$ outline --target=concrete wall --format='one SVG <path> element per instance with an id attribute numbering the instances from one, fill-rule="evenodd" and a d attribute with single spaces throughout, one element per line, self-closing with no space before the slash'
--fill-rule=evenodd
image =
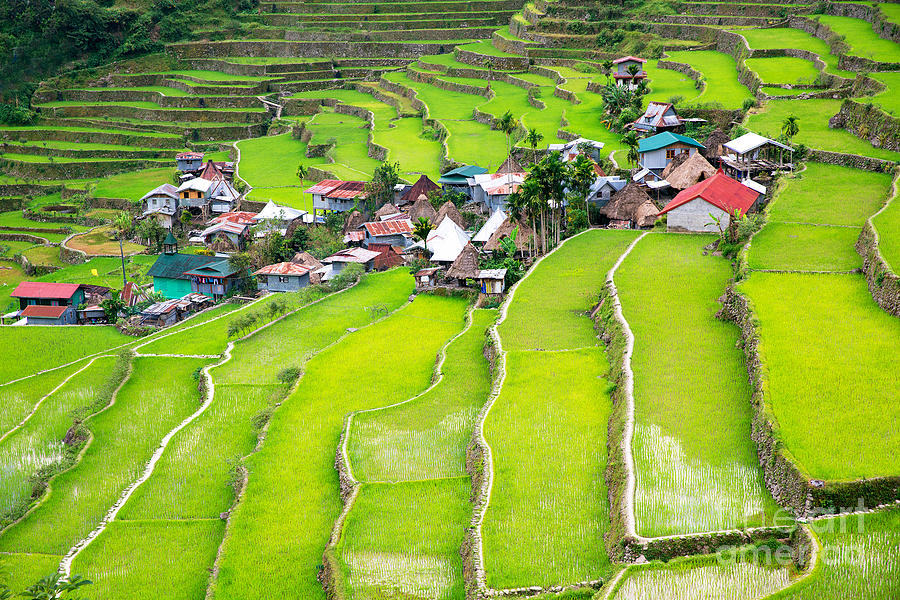
<path id="1" fill-rule="evenodd" d="M 730 221 L 728 213 L 699 198 L 667 212 L 667 226 L 669 231 L 680 232 L 696 232 L 719 233 L 719 229 L 713 222 L 711 214 L 720 219 L 722 228 L 727 228 Z"/>

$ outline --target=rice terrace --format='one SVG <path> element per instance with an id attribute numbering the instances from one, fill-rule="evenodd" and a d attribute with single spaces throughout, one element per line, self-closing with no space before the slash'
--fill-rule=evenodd
<path id="1" fill-rule="evenodd" d="M 0 11 L 0 600 L 241 600 L 293 598 L 331 600 L 900 600 L 900 0 L 427 0 L 3 0 Z"/>

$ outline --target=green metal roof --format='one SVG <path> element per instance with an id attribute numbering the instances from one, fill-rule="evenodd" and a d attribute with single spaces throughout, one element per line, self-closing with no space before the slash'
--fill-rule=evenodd
<path id="1" fill-rule="evenodd" d="M 166 237 L 163 243 L 165 245 L 175 245 L 178 243 L 177 242 L 172 233 L 171 229 L 169 229 Z"/>
<path id="2" fill-rule="evenodd" d="M 682 143 L 690 145 L 700 149 L 705 148 L 702 144 L 690 137 L 670 132 L 665 132 L 639 140 L 638 152 L 647 152 L 661 149 L 676 143 Z"/>
<path id="3" fill-rule="evenodd" d="M 174 254 L 163 254 L 159 256 L 148 272 L 149 276 L 172 279 L 190 279 L 185 273 L 213 262 L 217 262 L 223 260 L 219 257 L 214 257 L 199 255 L 192 255 L 176 253 Z"/>
<path id="4" fill-rule="evenodd" d="M 227 277 L 236 273 L 238 271 L 232 267 L 229 260 L 219 258 L 217 262 L 212 262 L 193 269 L 186 273 L 188 275 L 210 277 Z"/>
<path id="5" fill-rule="evenodd" d="M 438 183 L 459 183 L 468 178 L 473 177 L 476 175 L 486 173 L 487 169 L 478 166 L 470 165 L 465 165 L 449 171 L 441 176 Z"/>

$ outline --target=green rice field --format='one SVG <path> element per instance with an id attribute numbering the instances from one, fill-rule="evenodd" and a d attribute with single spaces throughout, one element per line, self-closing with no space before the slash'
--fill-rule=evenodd
<path id="1" fill-rule="evenodd" d="M 849 54 L 882 62 L 900 62 L 900 44 L 882 38 L 873 31 L 871 23 L 861 19 L 829 15 L 822 15 L 817 17 L 820 22 L 826 25 L 836 33 L 844 37 L 846 42 L 850 47 Z"/>
<path id="2" fill-rule="evenodd" d="M 740 108 L 745 98 L 751 97 L 749 90 L 738 81 L 735 60 L 731 56 L 713 51 L 675 51 L 668 53 L 668 60 L 687 63 L 702 74 L 706 87 L 695 100 L 692 104 L 717 104 L 727 109 Z"/>

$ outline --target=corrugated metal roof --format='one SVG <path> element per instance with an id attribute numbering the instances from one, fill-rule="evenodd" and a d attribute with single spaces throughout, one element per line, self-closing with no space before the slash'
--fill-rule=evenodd
<path id="1" fill-rule="evenodd" d="M 177 189 L 178 192 L 189 190 L 201 191 L 202 192 L 207 192 L 212 184 L 211 181 L 201 178 L 195 178 L 182 183 Z"/>
<path id="2" fill-rule="evenodd" d="M 497 280 L 504 279 L 507 271 L 507 269 L 504 268 L 500 269 L 490 269 L 480 270 L 477 275 L 477 279 L 490 279 Z"/>
<path id="3" fill-rule="evenodd" d="M 50 318 L 59 318 L 70 308 L 67 306 L 52 306 L 28 305 L 20 314 L 20 316 L 25 317 Z"/>
<path id="4" fill-rule="evenodd" d="M 31 282 L 27 281 L 20 283 L 12 293 L 10 297 L 23 298 L 69 299 L 80 288 L 80 284 L 41 282 Z"/>
<path id="5" fill-rule="evenodd" d="M 340 180 L 331 180 L 327 179 L 319 182 L 304 191 L 304 193 L 320 195 L 324 195 L 343 184 L 344 182 Z"/>
<path id="6" fill-rule="evenodd" d="M 290 262 L 283 262 L 265 266 L 254 273 L 256 275 L 283 275 L 302 276 L 312 270 L 310 267 Z"/>
<path id="7" fill-rule="evenodd" d="M 220 260 L 216 262 L 212 262 L 184 273 L 189 276 L 206 277 L 225 277 L 237 273 L 236 269 L 232 267 L 229 260 Z"/>
<path id="8" fill-rule="evenodd" d="M 343 199 L 366 198 L 366 194 L 364 190 L 365 186 L 365 182 L 357 181 L 346 181 L 340 186 L 332 190 L 324 195 L 328 198 Z"/>
<path id="9" fill-rule="evenodd" d="M 226 222 L 241 224 L 251 224 L 255 222 L 256 213 L 245 211 L 236 211 L 232 212 L 228 212 L 213 218 L 208 221 L 208 224 L 214 224 Z"/>
<path id="10" fill-rule="evenodd" d="M 370 236 L 397 235 L 404 235 L 413 233 L 413 226 L 411 221 L 407 219 L 392 220 L 375 222 L 369 222 L 362 224 Z"/>
<path id="11" fill-rule="evenodd" d="M 365 234 L 363 231 L 351 231 L 344 235 L 343 239 L 343 243 L 360 242 L 364 240 Z"/>
<path id="12" fill-rule="evenodd" d="M 191 270 L 221 259 L 215 257 L 174 253 L 176 254 L 164 254 L 160 255 L 148 271 L 148 276 L 173 279 L 188 279 L 185 273 Z"/>
<path id="13" fill-rule="evenodd" d="M 348 248 L 340 251 L 322 260 L 322 263 L 329 264 L 336 262 L 345 262 L 366 263 L 378 257 L 380 253 L 357 247 L 358 248 Z"/>
<path id="14" fill-rule="evenodd" d="M 629 55 L 624 57 L 613 60 L 613 64 L 618 64 L 629 61 L 636 62 L 645 63 L 648 61 L 645 59 Z"/>
<path id="15" fill-rule="evenodd" d="M 178 199 L 178 188 L 171 184 L 165 183 L 150 191 L 143 196 L 140 201 L 142 202 L 152 196 L 160 195 L 169 197 L 173 199 Z"/>
<path id="16" fill-rule="evenodd" d="M 670 132 L 664 132 L 639 140 L 638 152 L 647 152 L 661 149 L 676 143 L 681 143 L 701 149 L 705 148 L 701 143 L 690 137 Z"/>
<path id="17" fill-rule="evenodd" d="M 176 155 L 176 159 L 188 160 L 203 159 L 204 155 L 203 153 L 195 152 L 182 152 Z"/>

